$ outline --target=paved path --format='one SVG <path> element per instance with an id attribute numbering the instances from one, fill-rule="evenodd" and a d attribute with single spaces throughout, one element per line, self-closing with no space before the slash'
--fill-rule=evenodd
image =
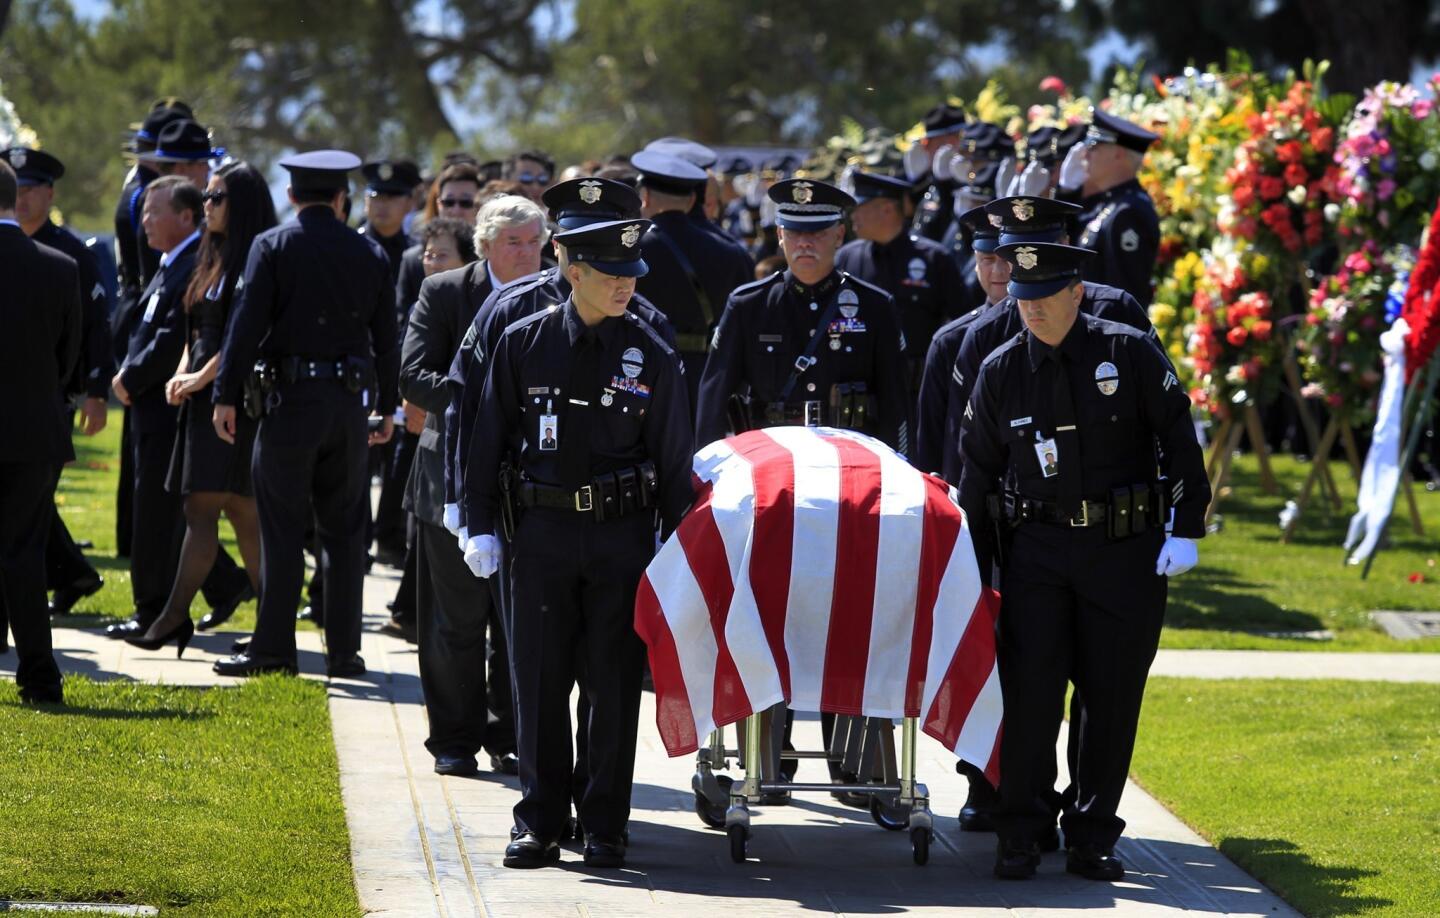
<path id="1" fill-rule="evenodd" d="M 1132 871 L 1122 884 L 1095 884 L 1063 873 L 1063 854 L 1047 855 L 1036 880 L 1010 885 L 992 879 L 993 836 L 960 833 L 954 818 L 965 792 L 949 755 L 927 739 L 921 739 L 919 774 L 931 790 L 937 833 L 928 867 L 913 866 L 907 835 L 882 831 L 861 813 L 812 794 L 787 807 L 754 810 L 754 836 L 745 865 L 731 864 L 724 834 L 704 828 L 692 811 L 691 760 L 666 758 L 654 725 L 653 696 L 646 694 L 636 778 L 629 869 L 618 871 L 586 870 L 575 847 L 568 849 L 558 870 L 512 871 L 499 866 L 516 794 L 514 779 L 483 773 L 477 779 L 438 778 L 423 744 L 426 730 L 414 647 L 375 632 L 398 578 L 380 568 L 366 585 L 367 630 L 362 651 L 372 671 L 364 680 L 330 680 L 328 690 L 357 887 L 365 910 L 383 918 L 507 918 L 511 916 L 763 916 L 824 912 L 839 914 L 1056 915 L 1083 908 L 1107 915 L 1229 914 L 1291 916 L 1298 914 L 1213 849 L 1134 784 L 1127 789 L 1122 814 L 1130 825 L 1118 851 Z M 1155 674 L 1209 677 L 1311 677 L 1440 681 L 1440 655 L 1161 651 Z M 147 653 L 88 631 L 56 629 L 56 645 L 65 670 L 92 676 L 203 685 L 229 683 L 209 671 L 213 658 L 228 651 L 233 634 L 198 635 L 183 661 L 166 652 Z M 303 673 L 323 680 L 323 649 L 317 632 L 300 632 Z M 818 720 L 802 717 L 796 735 L 805 748 L 819 746 Z M 817 764 L 807 762 L 800 775 L 823 776 Z M 11 653 L 0 658 L 0 675 L 15 664 Z"/>

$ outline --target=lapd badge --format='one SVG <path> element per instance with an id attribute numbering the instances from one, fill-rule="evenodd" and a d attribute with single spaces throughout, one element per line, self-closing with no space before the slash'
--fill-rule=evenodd
<path id="1" fill-rule="evenodd" d="M 829 348 L 833 351 L 838 351 L 841 347 L 841 339 L 837 336 L 831 336 L 829 343 Z"/>
<path id="2" fill-rule="evenodd" d="M 1109 397 L 1117 391 L 1119 380 L 1118 370 L 1114 364 L 1107 361 L 1098 365 L 1094 374 L 1097 387 L 1102 394 Z"/>
<path id="3" fill-rule="evenodd" d="M 377 175 L 381 181 L 388 181 L 392 179 L 394 171 L 392 166 L 389 162 L 380 163 L 377 169 Z"/>
<path id="4" fill-rule="evenodd" d="M 845 289 L 840 291 L 837 297 L 837 301 L 840 313 L 843 317 L 848 319 L 853 318 L 858 314 L 859 308 L 859 303 L 858 296 L 853 290 Z"/>
<path id="5" fill-rule="evenodd" d="M 792 197 L 794 202 L 798 204 L 806 204 L 810 203 L 813 197 L 813 187 L 812 183 L 806 182 L 797 182 L 792 187 Z"/>
<path id="6" fill-rule="evenodd" d="M 1025 270 L 1033 270 L 1038 264 L 1038 257 L 1037 250 L 1031 246 L 1022 246 L 1015 249 L 1016 261 L 1017 265 Z"/>
<path id="7" fill-rule="evenodd" d="M 602 196 L 602 186 L 600 182 L 592 180 L 580 182 L 578 190 L 578 196 L 583 203 L 592 205 L 598 202 Z"/>
<path id="8" fill-rule="evenodd" d="M 638 377 L 643 370 L 644 354 L 639 348 L 632 347 L 626 349 L 622 356 L 622 371 L 627 378 L 634 379 Z"/>
<path id="9" fill-rule="evenodd" d="M 916 257 L 910 260 L 907 265 L 907 270 L 910 280 L 916 282 L 923 281 L 926 275 L 926 264 L 923 259 Z"/>
<path id="10" fill-rule="evenodd" d="M 992 226 L 997 229 L 1002 229 L 1004 224 L 1003 218 L 996 214 L 988 214 L 988 220 Z"/>
<path id="11" fill-rule="evenodd" d="M 22 149 L 17 148 L 11 151 L 9 157 L 10 163 L 14 169 L 18 170 L 24 168 L 27 160 L 27 153 Z"/>
<path id="12" fill-rule="evenodd" d="M 602 406 L 609 407 L 613 404 L 614 399 L 612 391 L 606 390 L 600 400 Z"/>
<path id="13" fill-rule="evenodd" d="M 1026 222 L 1035 216 L 1035 210 L 1033 202 L 1029 199 L 1021 199 L 1012 202 L 1012 211 L 1016 219 L 1022 222 Z"/>
<path id="14" fill-rule="evenodd" d="M 640 237 L 640 228 L 637 223 L 625 228 L 621 235 L 621 241 L 624 246 L 629 247 L 633 247 L 638 241 Z M 638 350 L 630 349 L 639 354 Z"/>
<path id="15" fill-rule="evenodd" d="M 1120 245 L 1122 250 L 1130 252 L 1138 250 L 1140 242 L 1138 232 L 1132 228 L 1124 231 L 1120 237 Z"/>

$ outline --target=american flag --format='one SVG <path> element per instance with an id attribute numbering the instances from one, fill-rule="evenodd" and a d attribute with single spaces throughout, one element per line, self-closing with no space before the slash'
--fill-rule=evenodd
<path id="1" fill-rule="evenodd" d="M 696 456 L 697 502 L 649 566 L 637 596 L 635 627 L 648 646 L 660 734 L 671 757 L 694 752 L 709 732 L 783 700 L 793 709 L 888 718 L 920 716 L 923 730 L 997 782 L 1002 709 L 993 635 L 999 599 L 981 580 L 969 531 L 953 494 L 941 479 L 921 473 L 879 441 L 853 432 L 825 428 L 779 427 L 738 435 L 709 445 Z"/>

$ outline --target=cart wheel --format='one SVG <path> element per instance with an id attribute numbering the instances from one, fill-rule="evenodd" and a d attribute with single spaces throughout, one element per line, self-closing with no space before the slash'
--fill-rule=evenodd
<path id="1" fill-rule="evenodd" d="M 743 863 L 746 859 L 747 832 L 745 826 L 736 824 L 729 827 L 727 831 L 729 842 L 731 859 L 736 863 Z"/>
<path id="2" fill-rule="evenodd" d="M 869 808 L 873 819 L 877 825 L 887 830 L 894 831 L 901 831 L 909 825 L 909 807 L 887 806 L 883 795 L 871 795 Z"/>
<path id="3" fill-rule="evenodd" d="M 931 837 L 930 831 L 924 828 L 918 827 L 910 831 L 914 863 L 918 865 L 924 865 L 928 862 L 930 841 Z"/>
<path id="4" fill-rule="evenodd" d="M 711 828 L 720 829 L 725 828 L 726 822 L 725 818 L 726 810 L 729 804 L 728 797 L 734 780 L 728 776 L 716 776 L 716 779 L 726 796 L 726 802 L 719 805 L 713 803 L 703 793 L 695 792 L 694 797 L 696 814 L 705 825 Z"/>

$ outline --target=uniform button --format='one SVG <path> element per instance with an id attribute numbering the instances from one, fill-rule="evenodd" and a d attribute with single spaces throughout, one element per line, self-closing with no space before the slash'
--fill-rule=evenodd
<path id="1" fill-rule="evenodd" d="M 812 301 L 809 305 L 809 309 L 812 311 L 818 311 L 818 304 Z"/>
<path id="2" fill-rule="evenodd" d="M 1111 416 L 1111 421 L 1114 422 L 1118 421 L 1118 417 L 1114 415 Z"/>
<path id="3" fill-rule="evenodd" d="M 848 353 L 853 352 L 853 347 L 849 346 L 846 346 L 844 350 Z"/>
<path id="4" fill-rule="evenodd" d="M 816 391 L 816 384 L 813 382 L 807 384 L 807 391 L 812 392 Z"/>
<path id="5" fill-rule="evenodd" d="M 815 328 L 814 330 L 813 328 L 809 330 L 808 335 L 813 337 L 815 334 Z"/>
<path id="6" fill-rule="evenodd" d="M 773 353 L 774 349 L 773 346 L 767 346 L 766 349 L 767 353 Z"/>

